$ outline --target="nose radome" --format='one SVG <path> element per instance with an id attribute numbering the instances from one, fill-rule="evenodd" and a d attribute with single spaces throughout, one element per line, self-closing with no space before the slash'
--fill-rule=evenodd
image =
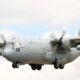
<path id="1" fill-rule="evenodd" d="M 13 55 L 13 50 L 11 49 L 4 49 L 2 52 L 2 56 L 7 57 L 11 55 L 12 53 Z"/>

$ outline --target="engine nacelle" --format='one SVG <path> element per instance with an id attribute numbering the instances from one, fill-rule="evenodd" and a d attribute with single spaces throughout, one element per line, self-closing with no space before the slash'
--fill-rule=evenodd
<path id="1" fill-rule="evenodd" d="M 77 49 L 80 50 L 80 45 L 79 46 L 78 44 Z"/>

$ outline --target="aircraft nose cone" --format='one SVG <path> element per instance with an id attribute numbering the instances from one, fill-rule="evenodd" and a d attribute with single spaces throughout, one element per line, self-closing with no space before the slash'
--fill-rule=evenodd
<path id="1" fill-rule="evenodd" d="M 4 49 L 2 52 L 2 56 L 7 57 L 9 57 L 12 53 L 13 55 L 13 50 L 11 49 Z"/>

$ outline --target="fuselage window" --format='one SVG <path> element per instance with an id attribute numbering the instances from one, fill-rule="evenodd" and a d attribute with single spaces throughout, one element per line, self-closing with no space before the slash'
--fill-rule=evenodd
<path id="1" fill-rule="evenodd" d="M 18 42 L 15 43 L 16 52 L 20 52 L 20 43 Z"/>
<path id="2" fill-rule="evenodd" d="M 19 52 L 20 52 L 20 48 L 16 48 L 16 51 Z"/>

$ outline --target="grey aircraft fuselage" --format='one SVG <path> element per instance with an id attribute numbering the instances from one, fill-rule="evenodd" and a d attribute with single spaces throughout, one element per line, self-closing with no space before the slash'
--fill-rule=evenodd
<path id="1" fill-rule="evenodd" d="M 41 65 L 46 64 L 52 64 L 55 60 L 55 59 L 59 60 L 56 62 L 59 64 L 64 64 L 64 65 L 68 63 L 73 61 L 74 60 L 78 57 L 80 56 L 80 50 L 79 50 L 76 48 L 71 48 L 70 51 L 66 52 L 67 51 L 58 51 L 54 50 L 56 49 L 56 47 L 52 48 L 50 44 L 50 40 L 25 40 L 19 43 L 17 43 L 13 45 L 9 44 L 5 46 L 4 50 L 2 52 L 2 56 L 3 56 L 7 59 L 12 62 L 16 62 L 16 61 L 21 63 L 22 64 L 43 64 Z"/>

